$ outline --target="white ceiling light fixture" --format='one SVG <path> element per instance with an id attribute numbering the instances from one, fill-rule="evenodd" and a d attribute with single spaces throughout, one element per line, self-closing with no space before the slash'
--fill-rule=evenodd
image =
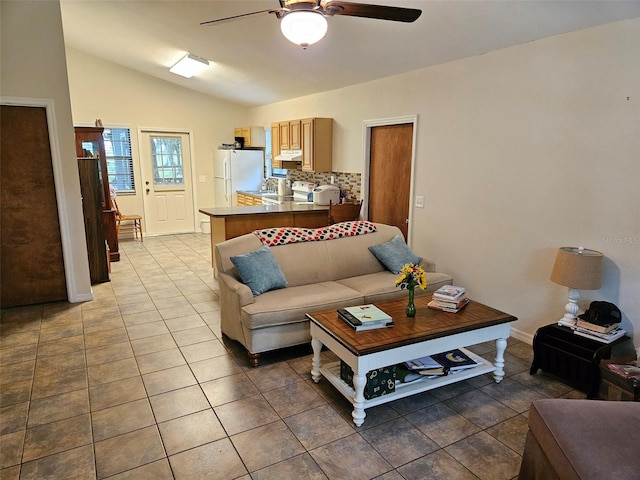
<path id="1" fill-rule="evenodd" d="M 176 74 L 180 75 L 186 78 L 190 78 L 203 70 L 209 66 L 209 61 L 207 60 L 191 54 L 187 54 L 174 65 L 170 68 L 170 72 Z"/>
<path id="2" fill-rule="evenodd" d="M 294 10 L 285 14 L 280 23 L 281 30 L 284 36 L 291 42 L 301 46 L 304 49 L 322 39 L 326 35 L 327 29 L 327 21 L 322 13 L 315 11 Z"/>

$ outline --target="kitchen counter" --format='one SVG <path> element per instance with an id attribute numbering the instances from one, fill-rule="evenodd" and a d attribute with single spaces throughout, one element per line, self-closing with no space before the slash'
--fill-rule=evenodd
<path id="1" fill-rule="evenodd" d="M 278 227 L 287 227 L 318 228 L 328 225 L 328 213 L 329 207 L 312 204 L 298 204 L 292 201 L 285 201 L 281 204 L 254 206 L 202 208 L 198 212 L 210 216 L 211 232 L 212 264 L 214 271 L 214 276 L 217 277 L 217 270 L 215 262 L 215 246 L 220 242 L 260 229 Z"/>

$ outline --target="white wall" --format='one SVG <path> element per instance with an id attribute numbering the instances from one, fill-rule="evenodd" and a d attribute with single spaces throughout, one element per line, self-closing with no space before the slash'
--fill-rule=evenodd
<path id="1" fill-rule="evenodd" d="M 67 279 L 67 293 L 71 301 L 90 300 L 92 296 L 87 255 L 82 206 L 75 148 L 75 143 L 69 95 L 59 1 L 11 1 L 3 0 L 0 4 L 1 33 L 0 52 L 2 63 L 0 71 L 0 92 L 3 97 L 30 99 L 29 103 L 37 104 L 39 99 L 52 102 L 57 133 L 57 138 L 52 139 L 52 145 L 57 145 L 59 151 L 54 153 L 54 170 L 60 215 L 61 232 L 65 257 L 65 271 Z M 37 212 L 33 214 L 37 224 Z"/>
<path id="2" fill-rule="evenodd" d="M 640 18 L 575 32 L 364 84 L 253 109 L 250 122 L 265 125 L 274 120 L 312 116 L 334 117 L 334 171 L 361 171 L 363 158 L 363 120 L 418 113 L 417 156 L 415 194 L 425 196 L 425 209 L 414 209 L 412 246 L 420 253 L 434 259 L 440 269 L 453 275 L 457 283 L 467 286 L 473 298 L 518 316 L 516 336 L 529 341 L 539 326 L 554 322 L 563 315 L 568 289 L 550 282 L 549 276 L 558 246 L 580 246 L 601 251 L 606 255 L 602 290 L 581 292 L 580 307 L 584 310 L 592 300 L 606 300 L 617 304 L 623 312 L 624 326 L 635 333 L 635 345 L 640 345 L 640 62 L 637 47 L 640 43 Z"/>
<path id="3" fill-rule="evenodd" d="M 196 181 L 194 188 L 197 208 L 214 207 L 213 174 L 213 152 L 220 144 L 233 142 L 233 127 L 246 125 L 248 118 L 247 108 L 210 97 L 134 71 L 68 47 L 67 59 L 71 104 L 74 125 L 93 125 L 96 119 L 100 118 L 105 126 L 128 126 L 131 130 L 135 169 L 136 195 L 118 195 L 118 205 L 123 212 L 143 212 L 143 195 L 144 187 L 139 164 L 138 129 L 166 129 L 191 132 L 194 149 L 192 153 Z M 203 184 L 197 180 L 202 174 L 206 180 Z M 209 218 L 198 214 L 196 210 L 196 218 Z"/>

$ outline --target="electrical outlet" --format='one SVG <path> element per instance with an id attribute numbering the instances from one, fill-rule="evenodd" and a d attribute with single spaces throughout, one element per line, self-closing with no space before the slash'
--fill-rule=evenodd
<path id="1" fill-rule="evenodd" d="M 206 183 L 206 176 L 204 175 L 199 175 L 199 182 L 202 183 Z"/>
<path id="2" fill-rule="evenodd" d="M 416 196 L 415 199 L 415 206 L 418 208 L 424 208 L 424 196 Z"/>

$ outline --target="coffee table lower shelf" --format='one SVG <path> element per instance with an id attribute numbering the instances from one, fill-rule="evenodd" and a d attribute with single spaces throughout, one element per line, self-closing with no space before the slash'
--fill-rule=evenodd
<path id="1" fill-rule="evenodd" d="M 396 380 L 395 391 L 390 393 L 373 398 L 364 400 L 364 408 L 368 408 L 390 402 L 405 397 L 478 376 L 495 371 L 495 366 L 485 359 L 462 347 L 461 350 L 479 364 L 476 367 L 445 376 L 433 378 L 427 378 L 405 383 Z M 355 404 L 355 390 L 340 378 L 340 362 L 335 362 L 320 366 L 320 373 L 346 398 L 353 404 Z"/>

